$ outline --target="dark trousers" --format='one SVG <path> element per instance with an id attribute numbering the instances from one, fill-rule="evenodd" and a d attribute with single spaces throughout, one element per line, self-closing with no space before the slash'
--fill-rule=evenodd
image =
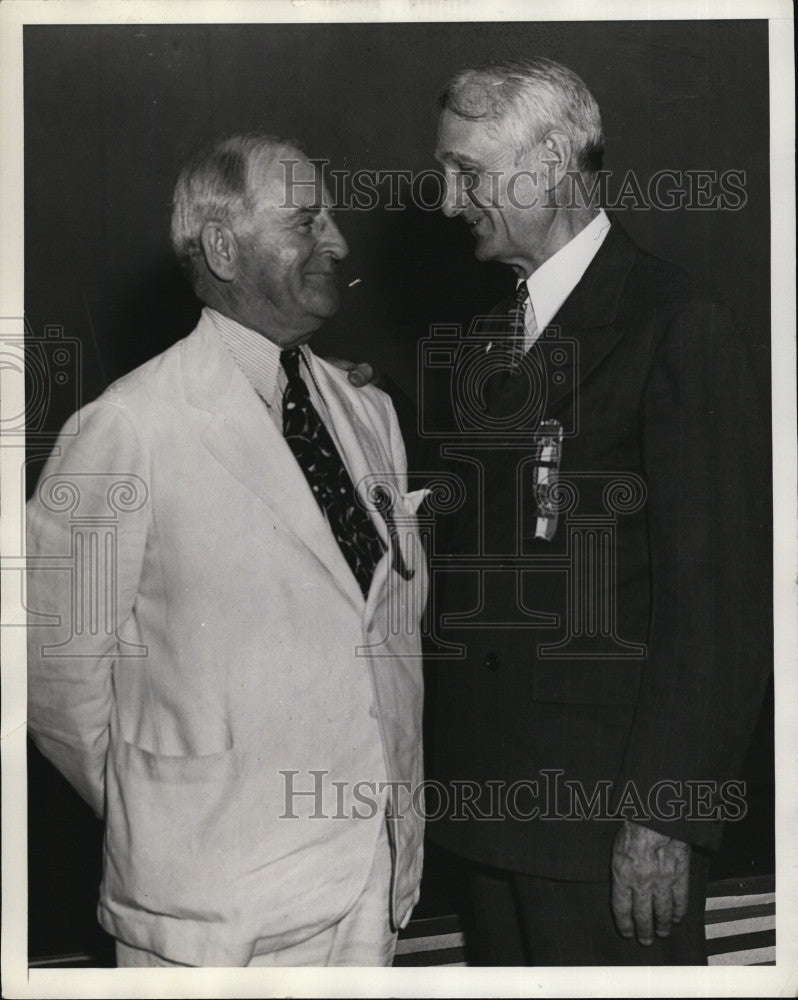
<path id="1" fill-rule="evenodd" d="M 475 932 L 474 950 L 477 964 L 489 966 L 566 966 L 707 965 L 704 920 L 708 859 L 694 851 L 691 860 L 689 909 L 684 921 L 673 926 L 669 938 L 657 938 L 647 947 L 623 938 L 617 933 L 611 911 L 609 882 L 597 883 L 560 881 L 483 866 L 471 865 L 469 872 L 469 885 L 472 902 Z"/>

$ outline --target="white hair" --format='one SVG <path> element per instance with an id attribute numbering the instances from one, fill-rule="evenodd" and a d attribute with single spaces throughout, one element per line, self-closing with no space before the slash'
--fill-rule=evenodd
<path id="1" fill-rule="evenodd" d="M 205 223 L 213 221 L 232 227 L 252 206 L 249 181 L 250 170 L 256 161 L 270 162 L 282 151 L 301 151 L 296 141 L 259 133 L 246 133 L 218 139 L 197 154 L 182 170 L 177 180 L 172 200 L 171 241 L 174 252 L 194 284 L 199 276 L 201 255 L 200 236 Z"/>
<path id="2" fill-rule="evenodd" d="M 590 174 L 601 170 L 604 147 L 604 139 L 600 112 L 596 101 L 580 77 L 563 65 L 544 58 L 530 58 L 463 70 L 450 79 L 439 95 L 439 107 L 465 119 L 487 121 L 496 132 L 509 138 L 518 157 L 533 146 L 549 130 L 563 131 L 571 141 L 576 166 L 582 172 Z"/>

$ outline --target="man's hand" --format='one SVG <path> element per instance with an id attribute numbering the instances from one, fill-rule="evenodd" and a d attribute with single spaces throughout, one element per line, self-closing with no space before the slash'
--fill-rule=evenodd
<path id="1" fill-rule="evenodd" d="M 632 822 L 626 820 L 614 840 L 612 863 L 612 908 L 619 934 L 628 939 L 636 935 L 640 944 L 648 946 L 653 943 L 653 934 L 663 938 L 670 934 L 671 924 L 679 923 L 686 914 L 688 901 L 688 884 L 691 848 L 689 844 L 669 837 Z"/>
<path id="2" fill-rule="evenodd" d="M 373 384 L 379 388 L 383 376 L 375 366 L 366 362 L 357 364 L 351 361 L 332 357 L 328 357 L 324 359 L 329 363 L 342 370 L 348 372 L 348 380 L 353 386 L 360 388 L 368 384 Z"/>

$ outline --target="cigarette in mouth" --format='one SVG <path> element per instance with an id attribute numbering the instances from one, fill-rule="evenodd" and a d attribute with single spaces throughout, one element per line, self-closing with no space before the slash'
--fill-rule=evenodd
<path id="1" fill-rule="evenodd" d="M 348 287 L 350 288 L 353 287 L 361 282 L 361 279 L 358 277 L 349 283 Z"/>

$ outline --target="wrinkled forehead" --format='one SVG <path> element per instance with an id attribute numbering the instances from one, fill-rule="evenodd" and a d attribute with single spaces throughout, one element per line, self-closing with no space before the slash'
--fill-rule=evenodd
<path id="1" fill-rule="evenodd" d="M 514 144 L 505 126 L 504 120 L 468 119 L 446 108 L 441 111 L 438 121 L 435 156 L 440 162 L 466 162 L 475 163 L 488 162 L 497 156 L 514 152 Z"/>
<path id="2" fill-rule="evenodd" d="M 248 172 L 249 193 L 263 204 L 275 207 L 298 208 L 330 206 L 331 200 L 323 181 L 323 172 L 320 162 L 311 163 L 305 153 L 290 146 L 281 146 L 274 149 L 261 151 L 250 161 Z"/>

